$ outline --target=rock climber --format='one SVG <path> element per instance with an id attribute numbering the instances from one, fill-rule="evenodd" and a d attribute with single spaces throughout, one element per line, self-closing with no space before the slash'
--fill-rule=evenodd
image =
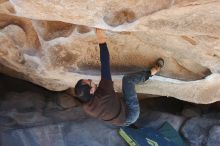
<path id="1" fill-rule="evenodd" d="M 122 80 L 122 86 L 123 98 L 117 97 L 113 87 L 113 83 L 110 70 L 110 62 L 109 51 L 106 42 L 106 38 L 104 32 L 100 29 L 96 29 L 96 37 L 99 44 L 100 50 L 101 72 L 101 80 L 98 86 L 90 79 L 83 79 L 79 80 L 75 86 L 75 94 L 79 100 L 83 103 L 83 108 L 86 113 L 91 116 L 102 120 L 117 126 L 128 126 L 134 123 L 138 118 L 140 113 L 140 109 L 136 91 L 135 90 L 135 85 L 139 83 L 144 82 L 154 75 L 160 71 L 164 64 L 164 60 L 160 58 L 156 62 L 151 69 L 147 69 L 140 72 L 135 73 L 124 76 Z"/>

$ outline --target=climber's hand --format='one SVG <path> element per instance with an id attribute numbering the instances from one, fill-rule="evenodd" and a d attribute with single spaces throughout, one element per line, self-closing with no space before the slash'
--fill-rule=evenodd
<path id="1" fill-rule="evenodd" d="M 99 44 L 105 43 L 106 42 L 106 38 L 103 30 L 98 28 L 96 28 L 96 37 Z"/>

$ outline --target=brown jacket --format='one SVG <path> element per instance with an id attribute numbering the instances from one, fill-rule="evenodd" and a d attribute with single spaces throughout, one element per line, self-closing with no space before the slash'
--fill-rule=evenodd
<path id="1" fill-rule="evenodd" d="M 99 118 L 100 119 L 118 126 L 122 126 L 125 122 L 126 121 L 127 113 L 126 106 L 122 99 L 122 98 L 117 97 L 113 87 L 113 83 L 111 80 L 101 79 L 101 80 L 97 89 L 94 95 L 94 98 L 93 98 L 87 103 L 83 105 L 83 107 L 86 113 L 88 113 L 90 116 Z"/>

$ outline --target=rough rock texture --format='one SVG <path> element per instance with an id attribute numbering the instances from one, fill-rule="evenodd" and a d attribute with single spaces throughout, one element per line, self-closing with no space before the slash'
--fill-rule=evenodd
<path id="1" fill-rule="evenodd" d="M 196 146 L 202 146 L 200 145 L 209 146 L 215 146 L 219 145 L 219 137 L 220 131 L 219 133 L 220 116 L 217 112 L 217 114 L 213 114 L 201 117 L 196 117 L 189 119 L 191 120 L 186 121 L 184 125 L 183 126 L 181 131 L 184 137 L 189 141 L 191 145 Z"/>
<path id="2" fill-rule="evenodd" d="M 184 122 L 185 120 L 185 118 L 183 117 L 168 113 L 155 111 L 150 111 L 146 112 L 146 110 L 144 114 L 143 112 L 140 118 L 135 124 L 139 127 L 146 127 L 151 128 L 158 129 L 166 122 L 168 122 L 174 128 L 178 131 Z"/>
<path id="3" fill-rule="evenodd" d="M 47 146 L 45 145 L 62 146 L 83 146 L 87 145 L 92 146 L 127 146 L 123 139 L 119 136 L 118 131 L 118 127 L 112 126 L 105 123 L 99 120 L 90 117 L 86 115 L 81 107 L 64 108 L 58 105 L 55 101 L 56 98 L 43 95 L 42 93 L 26 92 L 19 93 L 17 92 L 10 92 L 6 94 L 6 98 L 1 95 L 0 112 L 1 113 L 0 120 L 0 146 L 33 146 L 40 145 Z"/>
<path id="4" fill-rule="evenodd" d="M 209 137 L 207 142 L 207 146 L 215 146 L 219 145 L 220 141 L 219 139 L 220 133 L 220 126 L 214 126 L 210 129 L 209 133 Z"/>
<path id="5" fill-rule="evenodd" d="M 121 79 L 123 74 L 148 67 L 159 57 L 163 57 L 165 61 L 165 66 L 159 75 L 154 77 L 143 85 L 137 87 L 137 92 L 144 93 L 168 96 L 172 96 L 182 100 L 198 103 L 210 103 L 220 100 L 220 9 L 220 0 L 133 0 L 125 1 L 111 0 L 107 1 L 99 0 L 95 1 L 83 0 L 77 0 L 73 1 L 67 0 L 52 0 L 48 1 L 40 0 L 35 1 L 27 0 L 0 0 L 0 71 L 7 74 L 27 80 L 49 89 L 58 91 L 73 87 L 77 80 L 81 78 L 91 78 L 98 82 L 100 78 L 99 67 L 99 49 L 95 38 L 94 27 L 106 29 L 107 41 L 110 51 L 113 76 L 115 83 L 115 89 L 120 92 L 121 90 Z"/>

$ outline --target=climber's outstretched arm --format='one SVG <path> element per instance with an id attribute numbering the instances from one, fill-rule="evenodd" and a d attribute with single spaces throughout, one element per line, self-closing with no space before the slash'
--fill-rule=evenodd
<path id="1" fill-rule="evenodd" d="M 103 30 L 99 29 L 96 29 L 96 34 L 97 40 L 99 44 L 100 49 L 100 53 L 101 69 L 101 78 L 104 79 L 108 80 L 112 80 L 111 76 L 110 67 L 110 60 L 108 48 L 106 42 L 106 38 L 104 33 Z"/>

